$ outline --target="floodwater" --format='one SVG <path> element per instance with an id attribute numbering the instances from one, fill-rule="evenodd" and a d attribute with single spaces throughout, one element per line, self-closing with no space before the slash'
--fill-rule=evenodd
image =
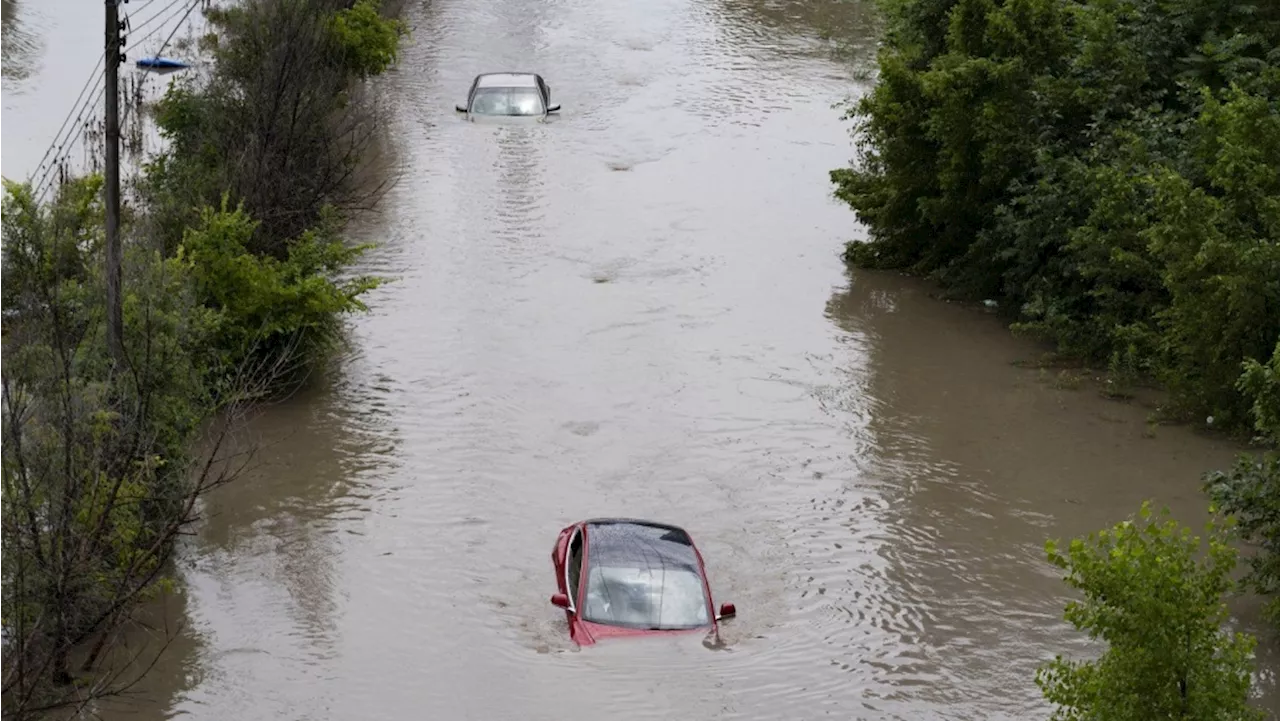
<path id="1" fill-rule="evenodd" d="M 103 50 L 105 42 L 102 3 L 87 5 L 81 0 L 0 0 L 3 23 L 3 177 L 16 181 L 31 180 L 37 191 L 52 186 L 59 172 L 101 171 L 104 103 Z M 204 23 L 199 12 L 187 10 L 205 0 L 137 0 L 120 6 L 120 18 L 127 21 L 125 63 L 120 67 L 122 158 L 135 164 L 157 141 L 154 131 L 140 121 L 135 97 L 154 98 L 167 84 L 162 75 L 138 70 L 133 63 L 141 57 L 162 51 L 170 55 Z"/>
<path id="2" fill-rule="evenodd" d="M 826 172 L 852 155 L 845 125 L 831 104 L 867 88 L 847 57 L 868 57 L 873 24 L 866 4 L 801 1 L 764 5 L 758 0 L 437 0 L 408 7 L 413 36 L 396 70 L 379 84 L 391 112 L 388 154 L 400 180 L 359 234 L 380 242 L 366 269 L 396 278 L 369 298 L 373 312 L 352 322 L 352 352 L 312 391 L 266 411 L 250 430 L 261 439 L 261 468 L 209 500 L 206 521 L 183 553 L 184 590 L 162 616 L 177 638 L 132 698 L 105 711 L 113 719 L 590 719 L 1022 719 L 1048 716 L 1033 681 L 1036 665 L 1058 653 L 1086 655 L 1093 649 L 1060 619 L 1068 594 L 1043 556 L 1043 541 L 1103 529 L 1152 497 L 1191 524 L 1204 520 L 1199 473 L 1226 465 L 1236 449 L 1176 427 L 1148 431 L 1142 406 L 1117 403 L 1013 364 L 1041 353 L 980 312 L 932 299 L 927 285 L 889 274 L 844 273 L 836 254 L 859 231 L 853 213 L 830 198 Z M 551 545 L 559 528 L 583 516 L 646 516 L 686 526 L 706 556 L 716 601 L 735 601 L 740 612 L 716 642 L 695 637 L 608 642 L 579 652 L 567 641 L 562 612 L 552 606 Z M 543 72 L 564 112 L 550 123 L 509 127 L 465 123 L 452 112 L 474 74 L 499 67 Z M 1259 659 L 1262 705 L 1276 705 L 1277 644 L 1264 636 Z M 6 98 L 5 133 L 39 122 Z M 817 38 L 833 30 L 855 40 L 838 54 Z M 1240 604 L 1246 628 L 1257 630 L 1256 608 Z"/>

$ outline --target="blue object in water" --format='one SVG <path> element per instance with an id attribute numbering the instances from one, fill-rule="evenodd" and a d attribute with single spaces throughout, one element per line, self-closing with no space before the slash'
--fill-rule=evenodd
<path id="1" fill-rule="evenodd" d="M 135 65 L 140 68 L 153 69 L 180 69 L 190 67 L 187 63 L 175 59 L 159 57 L 148 57 L 137 60 Z"/>

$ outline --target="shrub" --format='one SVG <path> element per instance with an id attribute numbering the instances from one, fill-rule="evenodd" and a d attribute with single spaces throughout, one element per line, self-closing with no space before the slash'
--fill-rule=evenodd
<path id="1" fill-rule="evenodd" d="M 216 409 L 206 387 L 208 369 L 202 351 L 213 327 L 213 315 L 195 302 L 189 260 L 134 248 L 125 258 L 124 337 L 127 363 L 114 371 L 106 352 L 99 178 L 89 177 L 64 185 L 51 208 L 36 207 L 29 186 L 6 184 L 3 235 L 5 313 L 0 378 L 3 388 L 3 550 L 4 710 L 22 717 L 42 708 L 79 704 L 111 690 L 111 680 L 97 676 L 78 688 L 69 685 L 74 673 L 92 668 L 105 644 L 137 604 L 160 588 L 174 539 L 192 519 L 195 498 L 228 477 L 189 466 L 188 448 L 198 428 Z M 71 667 L 71 652 L 92 641 L 81 669 Z"/>
<path id="2" fill-rule="evenodd" d="M 1089 0 L 1075 4 L 1045 0 L 894 0 L 883 4 L 890 26 L 878 59 L 880 78 L 874 90 L 850 107 L 859 145 L 856 165 L 831 171 L 836 196 L 848 202 L 870 229 L 870 243 L 850 243 L 845 259 L 859 265 L 930 273 L 958 295 L 997 299 L 1018 330 L 1041 334 L 1067 355 L 1152 376 L 1172 391 L 1171 408 L 1187 418 L 1214 416 L 1217 427 L 1246 428 L 1255 398 L 1236 382 L 1242 361 L 1265 362 L 1280 332 L 1280 5 L 1199 1 Z"/>
<path id="3" fill-rule="evenodd" d="M 381 16 L 374 0 L 248 0 L 208 13 L 217 37 L 214 69 L 208 77 L 192 75 L 175 81 L 157 106 L 155 119 L 170 149 L 149 163 L 143 185 L 150 207 L 172 247 L 181 237 L 182 229 L 197 222 L 201 207 L 218 207 L 225 192 L 257 221 L 255 234 L 245 247 L 253 254 L 287 258 L 289 242 L 319 224 L 327 207 L 344 214 L 371 206 L 382 190 L 357 183 L 357 171 L 375 140 L 380 118 L 375 105 L 358 81 L 384 71 L 394 59 L 404 30 L 400 22 Z"/>
<path id="4" fill-rule="evenodd" d="M 1095 661 L 1069 661 L 1060 656 L 1037 671 L 1036 682 L 1056 708 L 1054 720 L 1148 721 L 1152 719 L 1183 719 L 1201 721 L 1261 719 L 1262 713 L 1248 706 L 1254 638 L 1221 629 L 1228 616 L 1222 596 L 1232 586 L 1229 576 L 1236 563 L 1235 551 L 1226 543 L 1225 527 L 1210 522 L 1204 541 L 1163 514 L 1154 518 L 1146 502 L 1136 516 L 1100 533 L 1072 540 L 1064 552 L 1052 541 L 1045 545 L 1050 562 L 1067 572 L 1066 584 L 1084 593 L 1084 600 L 1067 603 L 1065 618 L 1077 628 L 1107 643 L 1106 651 Z"/>
<path id="5" fill-rule="evenodd" d="M 218 312 L 213 347 L 222 352 L 221 363 L 225 369 L 246 364 L 279 367 L 289 356 L 312 361 L 323 356 L 338 338 L 340 317 L 346 313 L 367 310 L 359 297 L 380 283 L 368 275 L 340 281 L 338 277 L 368 246 L 347 246 L 336 236 L 337 219 L 327 213 L 320 228 L 309 230 L 287 244 L 287 256 L 282 260 L 254 255 L 246 250 L 258 224 L 240 207 L 228 211 L 225 199 L 221 210 L 205 209 L 196 225 L 185 232 L 179 254 L 190 259 L 196 291 L 201 304 Z"/>

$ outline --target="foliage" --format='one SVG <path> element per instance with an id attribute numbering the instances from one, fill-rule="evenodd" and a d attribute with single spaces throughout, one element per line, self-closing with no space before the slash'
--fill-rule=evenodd
<path id="1" fill-rule="evenodd" d="M 1249 559 L 1250 569 L 1243 582 L 1248 589 L 1271 597 L 1267 609 L 1272 621 L 1280 625 L 1280 452 L 1271 451 L 1259 455 L 1241 454 L 1229 471 L 1216 471 L 1205 475 L 1205 487 L 1213 501 L 1224 512 L 1237 518 L 1240 538 L 1259 546 L 1259 552 Z M 1268 363 L 1249 362 L 1240 382 L 1252 396 L 1258 399 L 1253 410 L 1256 428 L 1261 437 L 1280 445 L 1280 342 Z"/>
<path id="2" fill-rule="evenodd" d="M 1246 588 L 1271 597 L 1267 607 L 1268 614 L 1274 622 L 1280 623 L 1280 454 L 1272 452 L 1256 456 L 1241 454 L 1230 470 L 1210 472 L 1205 478 L 1206 488 L 1210 496 L 1222 511 L 1239 519 L 1239 534 L 1244 540 L 1258 544 L 1260 552 L 1249 559 L 1250 570 L 1243 581 Z"/>
<path id="3" fill-rule="evenodd" d="M 337 236 L 337 219 L 327 214 L 321 226 L 290 242 L 285 260 L 255 256 L 245 250 L 258 224 L 240 208 L 228 211 L 225 198 L 221 211 L 205 208 L 197 225 L 186 231 L 179 253 L 191 260 L 196 291 L 202 304 L 219 312 L 219 321 L 212 345 L 223 353 L 222 364 L 233 368 L 248 360 L 274 362 L 291 353 L 310 360 L 320 356 L 337 338 L 339 317 L 345 313 L 367 309 L 358 297 L 378 284 L 377 279 L 362 276 L 341 282 L 336 276 L 359 256 L 367 246 L 347 247 Z"/>
<path id="4" fill-rule="evenodd" d="M 358 0 L 352 7 L 339 11 L 333 15 L 330 28 L 334 41 L 341 50 L 347 66 L 356 76 L 362 79 L 381 74 L 396 60 L 400 38 L 406 31 L 405 25 L 400 20 L 385 18 L 381 15 L 378 0 Z"/>
<path id="5" fill-rule="evenodd" d="M 1255 399 L 1251 412 L 1254 418 L 1254 425 L 1262 440 L 1268 441 L 1273 445 L 1280 445 L 1280 342 L 1278 342 L 1267 365 L 1251 359 L 1245 361 L 1243 374 L 1238 382 L 1243 391 Z"/>
<path id="6" fill-rule="evenodd" d="M 346 273 L 368 246 L 346 246 L 339 232 L 350 211 L 377 196 L 359 189 L 354 175 L 372 140 L 376 117 L 356 81 L 386 70 L 395 57 L 404 26 L 381 16 L 373 0 L 248 0 L 209 15 L 220 32 L 211 79 L 174 83 L 157 112 L 169 148 L 146 166 L 139 207 L 125 207 L 123 305 L 126 361 L 118 366 L 105 354 L 102 179 L 92 176 L 65 183 L 49 206 L 36 205 L 28 185 L 5 183 L 3 239 L 3 502 L 0 506 L 3 535 L 3 704 L 5 717 L 26 718 L 52 708 L 79 707 L 129 686 L 117 671 L 96 668 L 105 649 L 117 643 L 136 606 L 162 588 L 176 538 L 194 521 L 197 498 L 234 478 L 244 464 L 230 463 L 223 441 L 243 415 L 243 406 L 280 389 L 291 371 L 305 369 L 337 340 L 341 314 L 365 309 L 360 297 L 379 281 Z"/>
<path id="7" fill-rule="evenodd" d="M 70 689 L 72 651 L 96 637 L 83 668 L 92 667 L 109 636 L 124 623 L 131 608 L 156 590 L 175 537 L 191 518 L 194 498 L 222 479 L 207 473 L 189 473 L 187 449 L 200 424 L 215 409 L 206 391 L 206 366 L 201 351 L 209 340 L 214 316 L 194 302 L 190 260 L 134 249 L 126 256 L 124 305 L 126 368 L 114 372 L 106 355 L 101 252 L 102 222 L 97 195 L 102 180 L 91 176 L 64 185 L 50 209 L 36 207 L 28 185 L 6 184 L 3 233 L 4 291 L 3 360 L 0 371 L 3 388 L 3 595 L 0 601 L 8 640 L 4 647 L 4 712 L 24 716 L 42 708 L 73 704 L 106 690 L 111 680 L 99 678 L 86 688 Z"/>
<path id="8" fill-rule="evenodd" d="M 879 84 L 850 108 L 858 144 L 858 164 L 830 172 L 838 197 L 848 202 L 871 231 L 870 243 L 850 243 L 845 256 L 851 263 L 932 274 L 960 295 L 998 299 L 1017 328 L 1052 339 L 1063 353 L 1139 372 L 1160 380 L 1172 391 L 1174 406 L 1189 417 L 1214 416 L 1217 427 L 1245 427 L 1256 396 L 1236 382 L 1242 362 L 1266 360 L 1280 333 L 1280 5 L 1202 1 L 1094 0 L 1071 4 L 1049 0 L 885 0 L 889 28 L 878 58 Z"/>
<path id="9" fill-rule="evenodd" d="M 1051 541 L 1045 545 L 1050 562 L 1067 572 L 1065 583 L 1083 593 L 1084 600 L 1067 603 L 1065 616 L 1076 628 L 1108 643 L 1105 652 L 1096 661 L 1070 661 L 1059 656 L 1039 669 L 1036 680 L 1048 700 L 1056 705 L 1055 721 L 1095 719 L 1146 721 L 1150 719 L 1184 719 L 1202 721 L 1261 719 L 1262 714 L 1248 706 L 1254 638 L 1221 629 L 1228 616 L 1222 596 L 1231 587 L 1230 574 L 1236 563 L 1236 552 L 1227 544 L 1224 525 L 1210 522 L 1204 541 L 1162 513 L 1154 517 L 1147 502 L 1136 516 L 1089 537 L 1073 539 L 1064 551 Z"/>
<path id="10" fill-rule="evenodd" d="M 148 164 L 141 184 L 149 219 L 169 254 L 181 249 L 195 261 L 195 283 L 202 304 L 219 312 L 219 327 L 214 339 L 220 361 L 232 368 L 246 362 L 274 366 L 287 357 L 298 359 L 300 372 L 319 360 L 337 337 L 339 315 L 365 309 L 358 297 L 378 284 L 367 276 L 340 282 L 339 277 L 369 246 L 346 247 L 339 238 L 340 227 L 351 211 L 375 200 L 382 187 L 368 188 L 357 181 L 356 171 L 372 146 L 377 115 L 361 93 L 359 80 L 384 71 L 395 58 L 404 25 L 381 15 L 375 0 L 251 0 L 208 12 L 217 34 L 215 70 L 205 79 L 190 77 L 172 84 L 157 109 L 157 122 L 170 147 Z"/>
<path id="11" fill-rule="evenodd" d="M 184 228 L 197 222 L 201 207 L 218 207 L 224 193 L 230 192 L 232 205 L 240 204 L 259 223 L 247 250 L 281 259 L 288 257 L 288 242 L 319 224 L 325 207 L 332 206 L 343 212 L 368 207 L 382 188 L 369 189 L 357 182 L 357 171 L 374 143 L 378 120 L 375 105 L 358 81 L 386 70 L 395 57 L 404 28 L 400 22 L 381 16 L 374 0 L 248 0 L 208 13 L 217 34 L 214 69 L 208 77 L 191 76 L 175 81 L 157 106 L 156 121 L 170 148 L 150 163 L 142 186 L 165 236 L 176 244 Z"/>

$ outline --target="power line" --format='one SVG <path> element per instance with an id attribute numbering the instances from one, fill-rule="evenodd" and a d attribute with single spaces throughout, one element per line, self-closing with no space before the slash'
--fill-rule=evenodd
<path id="1" fill-rule="evenodd" d="M 89 112 L 87 117 L 78 118 L 74 136 L 69 135 L 63 145 L 66 149 L 50 165 L 41 183 L 33 189 L 35 199 L 37 206 L 48 192 L 58 184 L 58 175 L 62 168 L 60 163 L 67 160 L 70 152 L 84 135 L 87 130 L 92 127 L 94 116 L 100 107 L 105 94 L 98 92 L 92 105 L 86 108 Z"/>
<path id="2" fill-rule="evenodd" d="M 194 0 L 188 8 L 186 12 L 174 27 L 156 54 L 158 55 L 162 54 L 177 31 L 182 25 L 190 14 L 203 0 Z"/>
<path id="3" fill-rule="evenodd" d="M 69 134 L 79 123 L 85 119 L 85 114 L 101 87 L 102 81 L 101 75 L 89 77 L 77 98 L 75 106 L 67 115 L 37 168 L 30 175 L 34 176 L 44 165 L 46 160 L 50 160 L 50 152 L 54 161 L 64 149 L 69 135 L 64 136 L 64 132 Z M 93 87 L 89 89 L 90 82 Z M 75 121 L 71 122 L 74 115 Z"/>
<path id="4" fill-rule="evenodd" d="M 54 183 L 61 168 L 60 164 L 83 136 L 93 113 L 97 111 L 102 101 L 99 91 L 103 80 L 98 72 L 105 59 L 105 52 L 99 58 L 85 84 L 82 88 L 71 110 L 64 119 L 54 139 L 29 177 L 38 202 Z M 183 8 L 178 5 L 184 0 L 171 0 L 168 4 L 141 23 L 138 27 L 145 26 L 175 7 L 179 6 L 165 21 L 124 51 L 126 55 L 163 29 Z M 157 54 L 162 53 L 182 24 L 203 0 L 191 0 L 166 39 Z M 136 10 L 142 10 L 156 0 L 148 0 Z M 84 96 L 92 82 L 93 88 L 89 96 Z M 70 123 L 73 116 L 76 122 Z"/>
<path id="5" fill-rule="evenodd" d="M 39 190 L 36 195 L 37 202 L 45 196 L 49 190 L 58 185 L 58 175 L 66 169 L 64 163 L 69 160 L 72 151 L 98 120 L 97 115 L 102 106 L 102 102 L 105 97 L 105 93 L 97 92 L 91 105 L 86 108 L 86 112 L 73 127 L 74 133 L 67 136 L 61 152 L 47 170 L 42 183 L 35 187 Z"/>
<path id="6" fill-rule="evenodd" d="M 45 164 L 42 160 L 43 170 L 36 178 L 36 173 L 32 173 L 33 183 L 33 188 L 41 188 L 51 178 L 61 162 L 72 149 L 80 134 L 72 135 L 77 127 L 81 128 L 91 120 L 101 100 L 102 79 L 99 77 L 88 97 L 84 101 L 76 115 L 75 120 L 69 125 L 64 121 L 64 126 L 67 135 L 61 136 L 62 130 L 49 149 L 58 151 Z"/>
<path id="7" fill-rule="evenodd" d="M 68 123 L 73 116 L 82 116 L 77 118 L 77 124 L 82 118 L 84 109 L 80 104 L 90 83 L 96 80 L 95 87 L 102 82 L 102 78 L 98 73 L 105 59 L 105 51 L 99 58 L 76 99 L 71 110 L 64 119 L 57 132 L 54 139 L 46 150 L 36 168 L 30 175 L 29 179 L 39 172 L 56 147 L 60 152 L 64 144 L 61 140 L 63 132 L 68 130 Z M 139 24 L 139 28 L 145 26 L 183 0 L 171 0 L 170 4 Z M 147 0 L 134 11 L 140 12 L 156 0 Z M 57 165 L 56 154 L 50 168 Z M 49 175 L 47 170 L 44 175 Z"/>
<path id="8" fill-rule="evenodd" d="M 83 109 L 81 102 L 90 85 L 95 79 L 101 84 L 101 77 L 97 72 L 105 59 L 105 52 L 100 56 L 89 77 L 79 93 L 71 110 L 64 119 L 52 142 L 42 157 L 35 170 L 30 174 L 29 179 L 36 174 L 49 158 L 49 154 L 57 148 L 61 151 L 60 140 L 63 133 L 67 129 L 67 125 L 73 116 L 83 116 Z"/>
<path id="9" fill-rule="evenodd" d="M 135 12 L 139 12 L 147 7 L 156 0 L 147 0 L 144 2 L 136 8 L 135 7 Z"/>
<path id="10" fill-rule="evenodd" d="M 134 25 L 130 21 L 130 31 L 136 31 L 150 24 L 157 18 L 169 11 L 173 7 L 184 0 L 171 0 L 167 5 L 136 25 Z M 146 4 L 136 9 L 134 13 L 138 12 L 155 0 L 149 0 Z"/>
<path id="11" fill-rule="evenodd" d="M 167 19 L 164 23 L 154 28 L 141 38 L 136 41 L 125 50 L 126 55 L 131 53 L 136 49 L 142 45 L 144 41 L 162 31 L 169 21 Z M 185 12 L 174 27 L 169 37 L 171 38 L 176 31 L 190 14 L 203 0 L 191 0 Z M 157 16 L 162 13 L 170 7 L 178 4 L 182 0 L 172 0 L 169 6 L 156 14 Z M 177 9 L 168 17 L 177 17 L 179 8 Z"/>

